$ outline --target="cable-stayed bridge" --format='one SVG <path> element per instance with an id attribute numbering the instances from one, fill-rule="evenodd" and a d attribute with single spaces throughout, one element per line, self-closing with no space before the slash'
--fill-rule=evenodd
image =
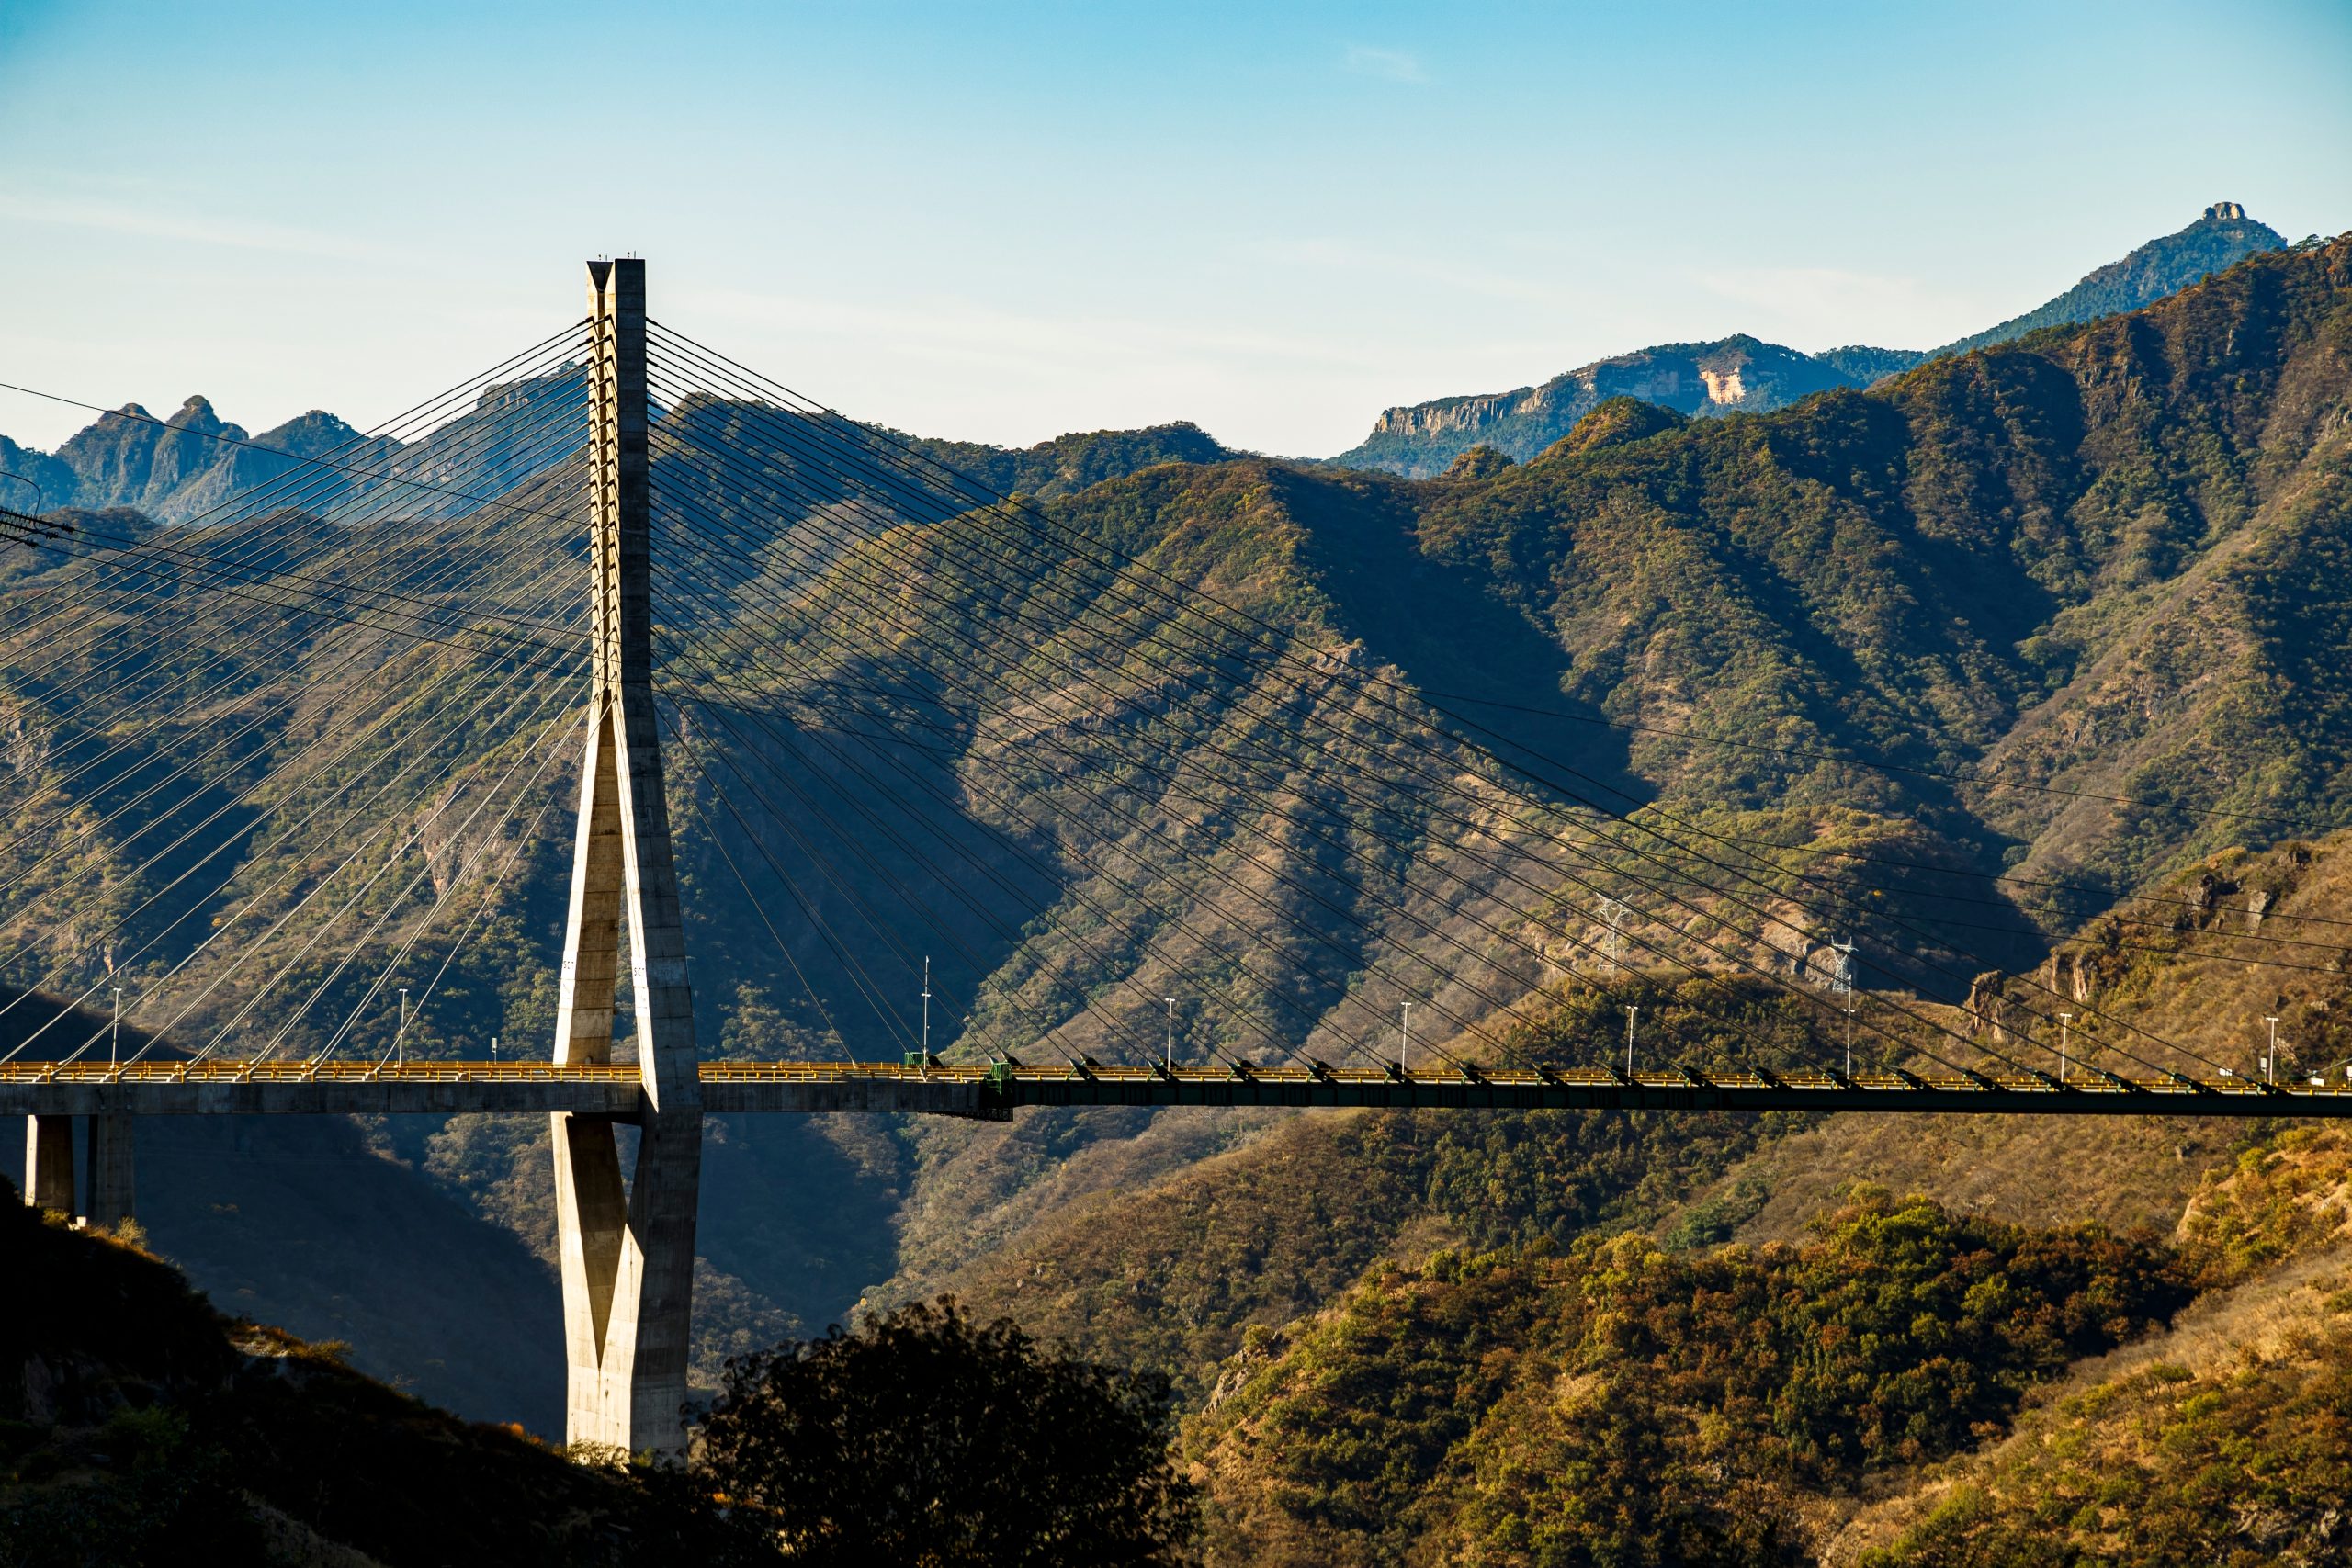
<path id="1" fill-rule="evenodd" d="M 1489 726 L 1250 596 L 1247 491 L 1227 511 L 1091 529 L 974 479 L 918 442 L 850 421 L 648 317 L 641 262 L 592 263 L 589 316 L 336 448 L 253 451 L 263 478 L 190 522 L 0 508 L 0 696 L 10 766 L 0 1112 L 28 1115 L 27 1201 L 111 1222 L 130 1213 L 134 1119 L 151 1114 L 532 1114 L 551 1116 L 574 1438 L 639 1449 L 680 1442 L 703 1116 L 844 1111 L 1005 1117 L 1021 1106 L 1226 1106 L 2278 1115 L 2352 1115 L 2344 1087 L 2230 1068 L 2052 985 L 1982 1028 L 1911 997 L 1961 989 L 1982 962 L 1833 880 L 1636 798 L 1575 759 Z M 744 985 L 751 971 L 799 984 L 795 1023 Z M 80 1118 L 87 1166 L 77 1204 L 73 1134 Z"/>

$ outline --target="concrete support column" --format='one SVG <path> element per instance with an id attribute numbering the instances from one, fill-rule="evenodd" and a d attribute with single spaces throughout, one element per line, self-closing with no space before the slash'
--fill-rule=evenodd
<path id="1" fill-rule="evenodd" d="M 76 1214 L 73 1139 L 74 1119 L 71 1115 L 28 1115 L 24 1196 L 28 1205 L 38 1210 L 54 1210 L 71 1216 Z"/>
<path id="2" fill-rule="evenodd" d="M 133 1119 L 128 1111 L 114 1111 L 88 1117 L 85 1148 L 86 1217 L 92 1226 L 112 1227 L 134 1216 Z"/>
<path id="3" fill-rule="evenodd" d="M 651 683 L 650 536 L 643 263 L 633 258 L 590 264 L 592 343 L 589 470 L 593 529 L 594 678 L 558 1010 L 556 1060 L 571 1064 L 611 1061 L 622 931 L 627 926 L 644 1106 L 635 1170 L 625 1183 L 613 1121 L 567 1112 L 552 1116 L 560 1269 L 566 1313 L 568 1440 L 635 1451 L 682 1453 L 702 1132 L 696 1049 Z"/>

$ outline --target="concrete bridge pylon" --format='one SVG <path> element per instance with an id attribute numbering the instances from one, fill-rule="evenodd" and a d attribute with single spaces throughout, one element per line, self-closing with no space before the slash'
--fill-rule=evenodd
<path id="1" fill-rule="evenodd" d="M 701 1114 L 693 1015 L 651 682 L 650 513 L 644 263 L 631 258 L 588 263 L 591 326 L 589 483 L 592 525 L 594 674 L 554 1045 L 558 1064 L 611 1063 L 622 931 L 626 922 L 642 1106 L 634 1170 L 625 1181 L 616 1117 L 560 1111 L 550 1115 L 568 1364 L 567 1440 L 639 1452 L 682 1453 L 701 1148 Z"/>

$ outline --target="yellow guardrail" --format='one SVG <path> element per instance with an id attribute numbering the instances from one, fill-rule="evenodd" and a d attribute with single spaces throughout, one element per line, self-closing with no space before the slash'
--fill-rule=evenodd
<path id="1" fill-rule="evenodd" d="M 2017 1073 L 1921 1074 L 1866 1070 L 1845 1076 L 1816 1072 L 1637 1070 L 1630 1076 L 1602 1068 L 1450 1067 L 1417 1070 L 1280 1066 L 1159 1066 L 1059 1065 L 719 1061 L 700 1063 L 699 1078 L 706 1083 L 812 1082 L 876 1079 L 1012 1084 L 1061 1082 L 1297 1085 L 1405 1083 L 1419 1086 L 1481 1084 L 1524 1089 L 1555 1086 L 1597 1088 L 1840 1090 L 1895 1094 L 1915 1091 L 2253 1096 L 2340 1099 L 2352 1089 L 2296 1084 L 2268 1086 L 2248 1078 L 2076 1077 L 2069 1082 Z M 543 1061 L 320 1062 L 205 1060 L 196 1061 L 0 1063 L 0 1084 L 266 1082 L 407 1082 L 411 1083 L 634 1082 L 639 1075 L 635 1064 L 558 1064 Z"/>

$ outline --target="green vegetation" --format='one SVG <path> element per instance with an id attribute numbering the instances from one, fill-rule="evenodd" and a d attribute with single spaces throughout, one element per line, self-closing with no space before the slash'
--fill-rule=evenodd
<path id="1" fill-rule="evenodd" d="M 2155 1364 L 2064 1400 L 2037 1424 L 2035 1449 L 2010 1456 L 1989 1477 L 1953 1483 L 1922 1522 L 1858 1559 L 1863 1568 L 2080 1567 L 2120 1562 L 2165 1568 L 2329 1562 L 2342 1559 L 2343 1501 L 2352 1476 L 2352 1301 L 2340 1295 L 2289 1356 L 2252 1356 L 2239 1365 L 2194 1373 L 2177 1364 Z"/>
<path id="2" fill-rule="evenodd" d="M 1672 410 L 1632 397 L 1620 396 L 1604 400 L 1577 422 L 1568 433 L 1540 454 L 1536 461 L 1567 457 L 1606 447 L 1623 445 L 1681 427 L 1688 420 Z"/>
<path id="3" fill-rule="evenodd" d="M 1072 433 L 1023 450 L 901 434 L 900 439 L 927 457 L 973 479 L 998 494 L 1020 494 L 1041 500 L 1068 495 L 1161 463 L 1217 463 L 1238 456 L 1187 421 L 1140 429 Z"/>
<path id="4" fill-rule="evenodd" d="M 2034 1565 L 2322 1563 L 2343 1556 L 2344 1495 L 2352 1479 L 2352 1249 L 2346 1245 L 2345 1193 L 2352 1173 L 2352 1139 L 2335 1128 L 2291 1127 L 2254 1144 L 2203 1185 L 2182 1221 L 2183 1259 L 2208 1292 L 2177 1328 L 2113 1365 L 2098 1364 L 2019 1423 L 2014 1437 L 1935 1470 L 1852 1530 L 1857 1561 L 1868 1568 L 2022 1563 Z"/>
<path id="5" fill-rule="evenodd" d="M 1799 1561 L 1806 1544 L 1805 1497 L 1851 1491 L 1866 1474 L 1948 1454 L 2001 1428 L 2027 1390 L 2080 1357 L 2147 1334 L 2189 1295 L 2164 1249 L 2089 1228 L 2047 1232 L 1972 1219 L 1865 1188 L 1799 1247 L 1666 1253 L 1640 1236 L 1579 1241 L 1563 1252 L 1443 1253 L 1420 1269 L 1383 1269 L 1187 1429 L 1186 1450 L 1209 1481 L 1211 1562 L 1401 1562 L 1433 1547 L 1445 1560 L 1484 1563 L 1672 1561 Z"/>
<path id="6" fill-rule="evenodd" d="M 1033 1330 L 1096 1357 L 1167 1369 L 1189 1400 L 1205 1396 L 1252 1334 L 1281 1328 L 1338 1297 L 1367 1267 L 1417 1237 L 1442 1236 L 1477 1249 L 1538 1242 L 1555 1245 L 1657 1223 L 1741 1158 L 1812 1120 L 1802 1115 L 1384 1112 L 1288 1118 L 1236 1150 L 1189 1165 L 1141 1189 L 1123 1185 L 1039 1219 L 1016 1242 L 946 1277 L 956 1292 L 982 1311 L 1010 1313 Z M 1625 978 L 1610 997 L 1578 987 L 1545 997 L 1544 1010 L 1500 1042 L 1501 1059 L 1606 1060 L 1621 1047 L 1625 1002 L 1643 1007 L 1653 1033 L 1648 1060 L 1708 1064 L 1760 1037 L 1783 1066 L 1823 1053 L 1801 1006 L 1760 985 Z"/>
<path id="7" fill-rule="evenodd" d="M 1416 1008 L 1415 1050 L 1595 1064 L 1618 1059 L 1624 1006 L 1647 1064 L 1824 1060 L 1821 942 L 1863 920 L 1918 928 L 1920 999 L 1868 998 L 1865 1023 L 1970 1062 L 2007 1043 L 1979 1005 L 2055 991 L 2244 1070 L 2277 1015 L 2296 1070 L 2341 1072 L 2352 1002 L 2325 924 L 2290 970 L 2242 961 L 2286 920 L 2352 919 L 2352 241 L 2245 260 L 2211 282 L 2130 315 L 1923 366 L 1769 414 L 1688 421 L 1634 400 L 1608 401 L 1534 461 L 1473 460 L 1430 483 L 1231 457 L 1196 431 L 1067 438 L 1028 454 L 951 453 L 1046 500 L 1031 532 L 979 517 L 832 529 L 777 494 L 732 491 L 724 520 L 790 606 L 775 615 L 747 590 L 663 630 L 665 669 L 715 665 L 780 716 L 773 733 L 702 714 L 672 754 L 702 1038 L 756 1056 L 895 1054 L 906 1043 L 865 1003 L 861 976 L 902 1010 L 919 986 L 918 907 L 941 915 L 935 1044 L 1132 1059 L 1385 1060 L 1415 976 L 1474 969 L 1443 1029 Z M 2291 1346 L 2254 1370 L 2174 1357 L 2218 1404 L 2166 1414 L 2165 1382 L 2120 1370 L 2106 1405 L 2055 1382 L 2071 1361 L 2146 1333 L 2196 1283 L 2217 1312 L 2340 1243 L 2326 1140 L 2265 1142 L 2245 1156 L 2222 1134 L 2018 1130 L 1972 1168 L 1965 1129 L 1899 1134 L 1920 1151 L 1799 1122 L 1713 1118 L 1035 1114 L 1009 1125 L 812 1127 L 749 1117 L 713 1129 L 698 1372 L 714 1385 L 723 1359 L 949 1285 L 1091 1363 L 1159 1370 L 1191 1410 L 1221 1552 L 1323 1562 L 1770 1558 L 1815 1549 L 1863 1494 L 1894 1508 L 1925 1472 L 1983 1498 L 1938 1551 L 2027 1529 L 1997 1450 L 2065 1424 L 2191 1423 L 2177 1461 L 2126 1444 L 2152 1515 L 2201 1496 L 2190 1472 L 2277 1438 L 2326 1476 L 2317 1435 L 2334 1387 Z M 339 716 L 432 689 L 458 657 L 446 649 L 356 660 L 346 633 L 172 582 L 175 637 L 103 670 L 129 618 L 0 693 L 11 818 L 30 829 L 0 852 L 23 891 L 0 926 L 61 960 L 68 990 L 128 976 L 135 998 L 244 899 L 266 916 L 294 908 L 341 856 L 286 824 L 366 797 L 373 774 L 266 779 Z M 536 1130 L 487 1121 L 196 1131 L 141 1128 L 144 1217 L 222 1303 L 348 1341 L 360 1364 L 497 1391 L 559 1371 L 551 1353 L 545 1158 Z M 446 888 L 450 907 L 404 962 L 450 965 L 405 1040 L 411 1055 L 543 1053 L 567 870 L 560 832 L 521 853 L 496 899 L 459 857 L 521 840 L 426 834 L 357 899 L 376 931 L 347 972 L 308 957 L 313 1018 L 229 975 L 188 1039 L 253 1001 L 289 1050 L 320 1045 L 346 1013 L 348 1054 L 390 1043 L 392 1010 L 366 987 Z M 141 1529 L 178 1529 L 176 1474 L 250 1451 L 198 1407 L 108 1437 L 12 1437 Z M 796 806 L 797 834 L 729 841 L 756 870 L 755 847 L 818 892 L 831 928 L 787 917 L 772 929 L 712 847 L 733 760 Z M 115 919 L 188 868 L 157 843 L 249 784 L 293 807 L 229 852 L 218 894 L 198 878 L 114 931 Z M 401 756 L 509 761 L 553 742 L 574 712 L 431 709 Z M 95 789 L 75 761 L 127 741 L 141 769 L 197 734 L 238 736 L 187 816 L 141 801 L 152 771 Z M 549 590 L 519 525 L 480 556 L 415 525 L 419 559 L 455 556 L 485 612 L 519 612 Z M 2199 1196 L 2178 1257 L 2086 1229 L 2029 1230 L 1984 1215 L 2160 1213 L 2167 1225 L 2207 1161 L 2236 1174 Z M 1867 1195 L 1797 1245 L 1825 1173 L 1918 1163 L 1948 1176 L 1941 1207 Z M 447 1332 L 393 1288 L 403 1259 L 452 1258 L 490 1300 L 434 1371 Z M 392 1442 L 412 1407 L 312 1357 L 302 1398 Z M 141 736 L 125 716 L 176 682 L 219 682 L 203 712 Z M 1625 900 L 1624 973 L 1589 975 L 1607 933 L 1598 899 Z M 1204 592 L 1265 628 L 1288 665 L 1201 614 Z M 0 594 L 51 586 L 23 550 L 0 558 Z M 1496 766 L 1464 741 L 1466 724 L 1549 783 Z M 2081 1059 L 2130 1043 L 2087 1016 Z M 494 1446 L 486 1477 L 547 1457 Z"/>

